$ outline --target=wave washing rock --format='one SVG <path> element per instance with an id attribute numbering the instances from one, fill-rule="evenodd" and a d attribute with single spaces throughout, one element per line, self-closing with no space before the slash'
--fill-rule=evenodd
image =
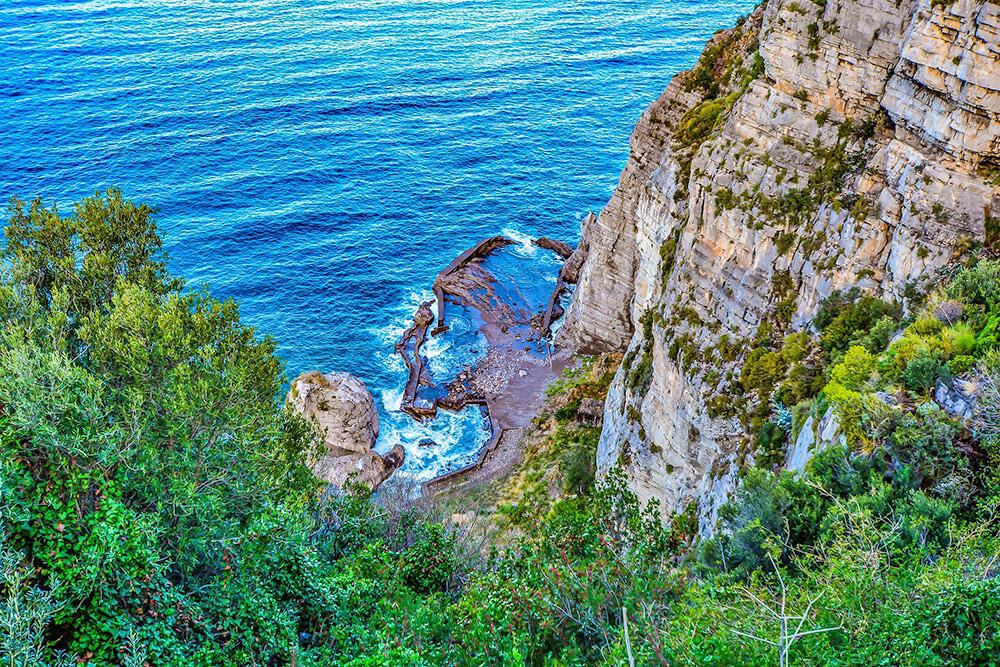
<path id="1" fill-rule="evenodd" d="M 644 114 L 632 136 L 630 158 L 610 203 L 585 231 L 589 248 L 560 339 L 581 352 L 628 350 L 608 397 L 597 462 L 601 471 L 621 462 L 638 497 L 658 500 L 666 514 L 698 502 L 702 532 L 713 530 L 718 507 L 732 490 L 736 468 L 753 450 L 737 418 L 732 388 L 752 336 L 763 319 L 773 321 L 781 303 L 790 330 L 809 325 L 821 300 L 836 289 L 857 286 L 897 298 L 909 282 L 943 269 L 970 242 L 998 243 L 985 230 L 1000 207 L 1000 6 L 979 0 L 932 3 L 927 0 L 770 0 L 735 29 L 716 34 L 694 69 L 678 75 Z"/>
<path id="2" fill-rule="evenodd" d="M 371 490 L 378 488 L 404 462 L 404 450 L 399 444 L 384 457 L 372 449 L 377 439 L 379 431 L 378 415 L 373 396 L 361 380 L 347 373 L 320 373 L 315 371 L 301 375 L 292 382 L 287 402 L 296 411 L 316 424 L 323 438 L 324 450 L 308 464 L 317 477 L 341 489 L 349 482 L 365 486 Z"/>

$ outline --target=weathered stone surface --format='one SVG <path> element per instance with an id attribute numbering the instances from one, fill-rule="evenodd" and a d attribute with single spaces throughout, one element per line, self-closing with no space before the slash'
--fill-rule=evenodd
<path id="1" fill-rule="evenodd" d="M 631 312 L 637 257 L 635 242 L 637 210 L 640 204 L 640 193 L 644 191 L 653 173 L 659 167 L 671 135 L 670 130 L 688 108 L 698 102 L 698 96 L 685 91 L 680 82 L 672 84 L 644 113 L 631 137 L 629 158 L 614 194 L 599 216 L 584 226 L 588 247 L 587 258 L 580 273 L 576 294 L 560 333 L 563 342 L 581 352 L 621 350 L 626 347 L 633 331 Z"/>
<path id="2" fill-rule="evenodd" d="M 374 451 L 336 455 L 327 455 L 319 457 L 312 467 L 313 473 L 321 479 L 341 489 L 345 488 L 349 483 L 366 487 L 371 490 L 375 490 L 392 475 L 394 471 L 403 464 L 405 453 L 401 445 L 396 445 L 389 453 L 383 456 Z"/>
<path id="3" fill-rule="evenodd" d="M 639 498 L 658 500 L 666 513 L 681 510 L 692 499 L 700 504 L 703 531 L 710 529 L 734 461 L 754 450 L 741 424 L 708 407 L 728 404 L 750 337 L 783 297 L 775 286 L 790 283 L 795 306 L 790 328 L 806 327 L 823 299 L 836 289 L 858 286 L 895 299 L 908 283 L 948 266 L 968 240 L 984 240 L 986 218 L 1000 210 L 1000 190 L 987 178 L 1000 164 L 1000 38 L 1000 7 L 988 1 L 962 0 L 933 8 L 928 0 L 832 0 L 824 4 L 770 0 L 741 29 L 757 32 L 764 73 L 745 88 L 716 130 L 687 158 L 672 136 L 679 120 L 703 98 L 680 74 L 644 115 L 632 137 L 630 158 L 615 193 L 589 231 L 588 253 L 561 338 L 583 352 L 629 349 L 608 396 L 598 459 L 600 471 L 622 463 Z M 721 356 L 717 344 L 726 335 L 737 353 Z M 648 383 L 636 382 L 631 370 L 652 367 Z M 795 216 L 781 216 L 781 201 L 798 205 Z M 797 467 L 809 456 L 796 449 L 791 458 Z M 817 196 L 807 207 L 795 200 Z M 843 176 L 830 181 L 831 170 Z"/>
<path id="4" fill-rule="evenodd" d="M 541 237 L 533 240 L 533 244 L 541 248 L 551 250 L 560 256 L 564 260 L 568 259 L 575 250 L 564 242 L 546 237 Z"/>
<path id="5" fill-rule="evenodd" d="M 841 432 L 839 420 L 833 408 L 828 408 L 818 422 L 813 416 L 809 416 L 803 424 L 795 440 L 789 445 L 785 465 L 786 469 L 800 472 L 804 471 L 807 464 L 811 458 L 828 447 L 834 444 L 841 446 L 846 446 L 846 439 Z"/>
<path id="6" fill-rule="evenodd" d="M 343 488 L 350 482 L 375 490 L 404 462 L 404 449 L 398 445 L 385 457 L 372 450 L 379 433 L 378 416 L 374 399 L 362 381 L 348 373 L 328 373 L 310 372 L 300 376 L 291 383 L 288 402 L 292 409 L 315 423 L 323 439 L 323 447 L 308 464 L 318 478 L 339 488 Z"/>
<path id="7" fill-rule="evenodd" d="M 975 167 L 985 159 L 995 159 L 1000 153 L 1000 59 L 1000 6 L 969 0 L 961 0 L 933 8 L 919 2 L 915 19 L 905 37 L 899 60 L 887 84 L 882 104 L 895 123 L 923 142 Z"/>
<path id="8" fill-rule="evenodd" d="M 315 371 L 301 375 L 291 383 L 289 401 L 294 409 L 317 424 L 323 437 L 327 451 L 365 453 L 371 450 L 378 436 L 379 430 L 378 416 L 374 399 L 362 380 L 347 373 L 320 373 Z"/>
<path id="9" fill-rule="evenodd" d="M 596 222 L 596 217 L 593 213 L 589 213 L 584 219 L 581 225 L 581 239 L 577 247 L 565 261 L 560 271 L 560 279 L 567 284 L 576 284 L 579 280 L 580 275 L 589 250 L 591 231 Z"/>
<path id="10" fill-rule="evenodd" d="M 975 400 L 975 387 L 973 383 L 959 379 L 947 382 L 939 381 L 935 388 L 934 397 L 936 403 L 946 412 L 952 416 L 967 420 L 972 419 Z"/>

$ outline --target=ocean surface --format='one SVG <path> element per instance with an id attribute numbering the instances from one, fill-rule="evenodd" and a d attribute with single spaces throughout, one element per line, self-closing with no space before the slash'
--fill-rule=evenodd
<path id="1" fill-rule="evenodd" d="M 310 369 L 349 371 L 364 379 L 382 407 L 381 452 L 400 442 L 408 449 L 407 474 L 421 479 L 469 462 L 488 435 L 477 409 L 418 425 L 397 410 L 406 373 L 391 347 L 442 267 L 481 238 L 503 232 L 522 241 L 521 253 L 532 254 L 528 238 L 545 235 L 575 243 L 581 217 L 606 203 L 627 157 L 629 133 L 643 110 L 665 88 L 672 74 L 692 66 L 710 35 L 752 9 L 752 0 L 591 0 L 565 1 L 483 0 L 94 0 L 3 0 L 0 11 L 0 197 L 42 198 L 68 212 L 73 201 L 111 185 L 157 208 L 174 272 L 240 303 L 243 319 L 276 339 L 290 377 Z M 425 437 L 442 444 L 416 448 Z"/>

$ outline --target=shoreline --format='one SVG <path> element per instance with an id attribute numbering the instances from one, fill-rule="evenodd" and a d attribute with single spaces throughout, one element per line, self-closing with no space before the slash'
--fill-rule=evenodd
<path id="1" fill-rule="evenodd" d="M 400 409 L 418 422 L 435 417 L 440 408 L 454 413 L 474 404 L 483 408 L 491 432 L 488 442 L 479 449 L 475 462 L 440 474 L 420 484 L 421 497 L 431 497 L 480 477 L 488 478 L 516 463 L 521 436 L 545 400 L 545 389 L 571 361 L 572 355 L 555 347 L 551 328 L 564 315 L 560 302 L 570 287 L 562 269 L 574 250 L 566 244 L 543 238 L 531 241 L 541 251 L 552 252 L 561 262 L 554 287 L 532 302 L 512 279 L 505 285 L 489 264 L 499 253 L 518 242 L 500 235 L 486 238 L 460 254 L 438 274 L 433 286 L 435 299 L 421 303 L 414 314 L 412 325 L 405 330 L 395 347 L 407 366 L 408 377 Z M 448 306 L 464 309 L 478 321 L 477 331 L 487 340 L 487 353 L 466 368 L 456 369 L 455 378 L 442 384 L 434 382 L 421 351 L 429 337 L 448 335 Z M 527 258 L 517 257 L 523 277 L 537 278 Z"/>

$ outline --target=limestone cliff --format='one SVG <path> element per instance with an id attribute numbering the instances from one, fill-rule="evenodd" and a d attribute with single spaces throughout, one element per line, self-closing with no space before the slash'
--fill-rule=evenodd
<path id="1" fill-rule="evenodd" d="M 751 339 L 763 320 L 789 330 L 807 326 L 820 301 L 836 289 L 857 286 L 897 298 L 910 284 L 946 266 L 970 243 L 997 244 L 1000 192 L 1000 5 L 978 0 L 825 0 L 770 0 L 736 28 L 716 35 L 693 70 L 678 75 L 644 114 L 632 136 L 630 157 L 614 195 L 599 217 L 584 229 L 589 251 L 562 334 L 562 341 L 583 352 L 628 350 L 608 397 L 598 459 L 600 470 L 622 462 L 639 497 L 658 499 L 667 513 L 698 501 L 703 529 L 713 526 L 717 508 L 734 484 L 736 470 L 752 449 L 734 408 L 742 402 L 767 399 L 741 395 L 736 382 Z"/>

